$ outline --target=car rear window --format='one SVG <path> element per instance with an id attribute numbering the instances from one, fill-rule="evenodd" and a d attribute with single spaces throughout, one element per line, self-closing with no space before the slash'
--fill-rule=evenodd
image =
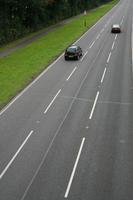
<path id="1" fill-rule="evenodd" d="M 71 47 L 67 49 L 67 52 L 71 52 L 72 53 L 76 52 L 76 48 L 73 48 Z"/>
<path id="2" fill-rule="evenodd" d="M 119 25 L 113 25 L 113 28 L 120 28 Z"/>

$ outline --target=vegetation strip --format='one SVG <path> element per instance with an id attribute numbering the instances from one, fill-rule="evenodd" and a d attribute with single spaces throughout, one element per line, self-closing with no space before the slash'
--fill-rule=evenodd
<path id="1" fill-rule="evenodd" d="M 4 106 L 19 92 L 28 84 L 40 73 L 62 52 L 68 45 L 72 43 L 86 31 L 94 24 L 118 2 L 118 0 L 114 0 L 109 3 L 95 9 L 89 11 L 86 16 L 81 16 L 78 18 L 73 19 L 70 23 L 66 24 L 62 27 L 56 29 L 40 39 L 39 39 L 26 47 L 20 49 L 8 56 L 0 59 L 0 92 L 1 90 L 0 97 L 0 109 Z M 84 26 L 84 21 L 86 21 L 86 26 Z"/>

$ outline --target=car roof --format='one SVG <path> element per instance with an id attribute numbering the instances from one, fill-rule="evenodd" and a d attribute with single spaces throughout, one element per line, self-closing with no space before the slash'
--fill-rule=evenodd
<path id="1" fill-rule="evenodd" d="M 73 49 L 71 48 L 76 49 L 79 47 L 75 45 L 74 45 L 67 47 Z"/>
<path id="2" fill-rule="evenodd" d="M 113 24 L 113 27 L 117 27 L 116 28 L 121 26 L 118 24 Z"/>

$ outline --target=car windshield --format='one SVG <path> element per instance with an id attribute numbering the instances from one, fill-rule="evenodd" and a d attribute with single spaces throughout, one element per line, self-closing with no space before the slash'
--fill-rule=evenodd
<path id="1" fill-rule="evenodd" d="M 67 50 L 67 52 L 71 52 L 72 53 L 76 52 L 76 48 L 74 47 L 69 47 Z"/>

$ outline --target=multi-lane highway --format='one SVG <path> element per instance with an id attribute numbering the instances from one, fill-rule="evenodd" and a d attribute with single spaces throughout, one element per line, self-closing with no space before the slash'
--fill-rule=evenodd
<path id="1" fill-rule="evenodd" d="M 133 0 L 121 0 L 118 4 L 79 39 L 75 44 L 80 45 L 84 53 L 83 57 L 78 61 L 65 61 L 62 55 L 44 72 L 20 94 L 6 107 L 0 113 L 0 200 L 61 200 L 65 199 L 74 200 L 133 200 L 133 83 L 132 50 L 133 4 Z M 121 24 L 122 30 L 122 34 L 111 34 L 110 32 L 112 23 L 117 23 Z"/>

